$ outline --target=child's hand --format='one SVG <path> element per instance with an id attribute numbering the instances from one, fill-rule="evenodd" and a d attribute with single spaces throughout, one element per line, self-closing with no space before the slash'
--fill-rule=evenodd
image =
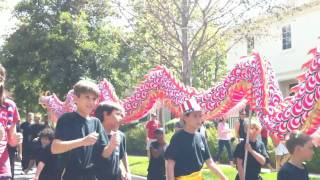
<path id="1" fill-rule="evenodd" d="M 14 133 L 14 135 L 13 133 L 12 138 L 16 140 L 17 144 L 18 146 L 18 144 L 22 144 L 23 141 L 23 137 L 22 133 L 18 132 Z"/>
<path id="2" fill-rule="evenodd" d="M 248 143 L 246 143 L 245 146 L 246 150 L 251 153 L 253 150 L 250 144 Z"/>
<path id="3" fill-rule="evenodd" d="M 116 147 L 120 145 L 120 135 L 116 132 L 111 132 L 111 134 L 110 145 L 115 148 Z"/>
<path id="4" fill-rule="evenodd" d="M 94 132 L 92 133 L 91 133 L 82 139 L 83 146 L 89 146 L 95 144 L 99 136 L 99 134 L 95 132 Z"/>

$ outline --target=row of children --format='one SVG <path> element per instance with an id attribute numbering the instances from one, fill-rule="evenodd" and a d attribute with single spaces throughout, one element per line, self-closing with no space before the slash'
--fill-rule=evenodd
<path id="1" fill-rule="evenodd" d="M 77 112 L 66 113 L 59 118 L 51 145 L 50 143 L 52 136 L 42 130 L 41 140 L 44 146 L 47 143 L 41 163 L 39 163 L 35 179 L 91 180 L 114 179 L 131 179 L 125 147 L 125 138 L 123 134 L 118 131 L 119 125 L 124 115 L 122 107 L 114 103 L 100 104 L 96 110 L 96 117 L 91 117 L 90 114 L 95 107 L 99 96 L 99 90 L 96 84 L 88 81 L 81 80 L 74 87 L 74 98 L 77 108 Z M 198 180 L 203 179 L 201 170 L 205 162 L 209 169 L 221 179 L 227 179 L 227 177 L 214 162 L 211 157 L 206 138 L 197 131 L 202 124 L 202 115 L 201 108 L 194 99 L 190 99 L 182 104 L 183 120 L 185 124 L 183 130 L 176 133 L 172 138 L 169 145 L 165 151 L 164 156 L 166 160 L 166 178 L 169 180 L 179 179 L 177 180 L 193 179 Z M 237 146 L 235 156 L 237 163 L 238 174 L 236 179 L 247 180 L 259 179 L 259 174 L 262 166 L 268 157 L 265 151 L 264 145 L 257 140 L 257 136 L 260 132 L 261 128 L 259 124 L 252 123 L 249 128 L 249 135 L 250 143 L 245 145 L 244 141 Z M 303 134 L 292 134 L 287 142 L 287 146 L 292 156 L 289 164 L 284 166 L 280 171 L 278 175 L 278 179 L 297 179 L 301 180 L 308 179 L 308 174 L 305 167 L 302 162 L 311 158 L 313 153 L 311 138 Z M 15 125 L 20 119 L 15 104 L 9 99 L 2 97 L 2 103 L 3 107 L 2 112 L 6 112 L 7 116 L 1 116 L 1 136 L 0 153 L 1 157 L 0 168 L 0 180 L 8 180 L 12 176 L 8 170 L 7 151 L 6 146 L 8 142 L 12 146 L 14 146 L 22 141 L 21 135 L 15 132 Z M 247 167 L 246 178 L 244 178 L 243 166 L 245 148 L 249 153 Z M 53 174 L 51 170 L 44 170 L 50 167 L 49 162 L 56 162 L 51 159 L 56 157 L 57 161 L 57 173 Z M 121 169 L 119 165 L 121 159 L 124 167 Z M 297 167 L 300 171 L 293 169 Z M 5 77 L 2 73 L 2 78 Z M 158 179 L 149 178 L 153 180 Z"/>
<path id="2" fill-rule="evenodd" d="M 118 131 L 119 126 L 123 116 L 123 108 L 117 104 L 100 104 L 96 110 L 96 118 L 90 117 L 89 114 L 95 106 L 97 95 L 94 84 L 89 82 L 79 81 L 74 87 L 77 112 L 67 113 L 60 118 L 57 125 L 54 139 L 51 148 L 52 153 L 57 154 L 62 154 L 63 166 L 62 179 L 120 179 L 118 178 L 130 179 L 128 163 L 125 151 L 125 139 L 123 134 Z M 197 131 L 203 123 L 201 108 L 194 99 L 190 99 L 182 104 L 181 108 L 183 113 L 182 119 L 185 124 L 183 130 L 174 134 L 168 146 L 165 151 L 158 151 L 159 147 L 164 150 L 164 145 L 163 138 L 158 141 L 151 144 L 151 157 L 156 159 L 157 156 L 164 156 L 166 163 L 166 174 L 160 175 L 155 168 L 151 171 L 152 165 L 149 166 L 149 174 L 148 176 L 150 180 L 160 180 L 164 179 L 175 180 L 203 179 L 201 170 L 205 162 L 209 169 L 221 179 L 227 179 L 227 177 L 214 162 L 211 157 L 206 138 Z M 244 140 L 238 144 L 234 154 L 236 161 L 236 165 L 238 172 L 236 179 L 245 180 L 253 180 L 262 179 L 259 175 L 262 167 L 269 158 L 263 143 L 257 139 L 261 131 L 261 126 L 257 121 L 253 121 L 248 128 L 249 134 L 249 142 L 247 145 Z M 286 164 L 282 168 L 278 174 L 278 179 L 297 179 L 301 180 L 308 179 L 308 174 L 303 162 L 312 158 L 313 150 L 312 152 L 313 145 L 310 137 L 303 134 L 292 134 L 287 142 L 287 146 L 292 156 L 291 160 Z M 246 177 L 244 177 L 244 163 L 245 149 L 248 153 Z M 119 166 L 119 160 L 123 160 L 124 168 L 122 174 Z M 163 137 L 163 132 L 157 128 L 157 137 Z"/>

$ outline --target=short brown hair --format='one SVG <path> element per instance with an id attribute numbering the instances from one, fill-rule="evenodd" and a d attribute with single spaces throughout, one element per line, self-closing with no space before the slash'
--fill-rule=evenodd
<path id="1" fill-rule="evenodd" d="M 309 136 L 303 133 L 298 132 L 294 132 L 290 134 L 289 138 L 286 143 L 286 146 L 288 150 L 291 153 L 289 154 L 293 154 L 296 147 L 299 146 L 303 146 L 311 140 L 313 139 Z"/>
<path id="2" fill-rule="evenodd" d="M 124 108 L 119 103 L 115 102 L 103 102 L 99 104 L 95 111 L 95 114 L 98 119 L 102 122 L 104 121 L 104 112 L 108 113 L 106 114 L 109 115 L 115 110 L 118 110 L 122 112 L 123 113 L 125 112 Z"/>
<path id="3" fill-rule="evenodd" d="M 94 83 L 90 81 L 86 80 L 81 80 L 79 81 L 75 84 L 73 90 L 74 88 L 74 94 L 79 97 L 80 97 L 81 94 L 87 93 L 91 93 L 97 96 L 98 97 L 99 97 L 100 91 L 97 85 Z"/>

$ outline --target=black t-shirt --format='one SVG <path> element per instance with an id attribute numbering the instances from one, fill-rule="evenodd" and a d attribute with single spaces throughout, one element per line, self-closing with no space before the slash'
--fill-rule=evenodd
<path id="1" fill-rule="evenodd" d="M 246 180 L 257 180 L 261 171 L 261 164 L 248 152 L 247 166 L 246 171 Z M 257 142 L 250 142 L 251 147 L 258 153 L 262 155 L 266 158 L 268 159 L 269 158 L 264 145 L 263 142 L 259 141 L 255 141 Z M 234 153 L 234 158 L 239 158 L 243 160 L 243 164 L 244 163 L 245 151 L 245 141 L 241 141 L 237 146 Z"/>
<path id="2" fill-rule="evenodd" d="M 44 163 L 45 165 L 39 177 L 39 180 L 58 180 L 60 179 L 59 176 L 60 175 L 58 169 L 57 155 L 52 154 L 51 151 L 51 145 L 49 145 L 44 148 L 41 149 L 39 157 L 39 161 Z"/>
<path id="3" fill-rule="evenodd" d="M 45 125 L 41 124 L 31 124 L 30 127 L 31 140 L 36 139 L 34 138 L 38 137 L 39 133 L 45 128 Z"/>
<path id="4" fill-rule="evenodd" d="M 38 160 L 39 158 L 39 153 L 38 153 L 41 149 L 41 143 L 39 138 L 38 140 L 35 138 L 39 137 L 39 133 L 45 128 L 45 125 L 41 124 L 31 124 L 30 127 L 30 135 L 29 135 L 31 139 L 30 146 L 31 154 L 31 158 L 34 159 Z"/>
<path id="5" fill-rule="evenodd" d="M 239 119 L 239 138 L 242 138 L 243 140 L 246 139 L 246 133 L 245 129 L 246 125 L 246 121 L 242 119 Z"/>
<path id="6" fill-rule="evenodd" d="M 80 115 L 76 112 L 72 112 L 70 113 L 66 113 L 61 116 L 58 121 L 55 132 L 55 138 L 64 141 L 75 140 L 84 137 L 93 132 L 99 133 L 99 137 L 97 141 L 94 145 L 90 146 L 80 147 L 72 150 L 68 152 L 62 154 L 60 158 L 62 160 L 62 164 L 60 164 L 65 170 L 64 179 L 82 179 L 83 176 L 88 176 L 94 172 L 94 165 L 97 159 L 101 157 L 102 152 L 104 148 L 108 143 L 108 140 L 104 132 L 104 130 L 100 122 L 97 118 L 93 117 L 85 118 Z"/>
<path id="7" fill-rule="evenodd" d="M 30 126 L 31 128 L 31 123 L 30 123 L 26 121 L 27 122 L 25 122 L 20 125 L 20 129 L 22 130 L 23 136 L 23 141 L 24 145 L 26 145 L 25 143 L 33 141 L 32 140 L 31 134 L 31 130 Z"/>
<path id="8" fill-rule="evenodd" d="M 308 173 L 308 171 L 305 165 L 304 168 L 305 169 L 302 169 L 288 162 L 283 165 L 278 173 L 277 178 L 277 180 L 309 180 Z"/>
<path id="9" fill-rule="evenodd" d="M 108 158 L 102 158 L 104 157 L 99 158 L 97 164 L 96 163 L 97 179 L 100 180 L 107 180 L 105 179 L 112 180 L 120 180 L 121 178 L 120 164 L 120 160 L 124 157 L 124 155 L 126 152 L 126 139 L 124 134 L 120 131 L 118 131 L 118 132 L 120 136 L 120 144 L 112 153 Z M 107 135 L 109 141 L 112 135 Z"/>
<path id="10" fill-rule="evenodd" d="M 161 148 L 160 144 L 156 141 L 154 142 L 152 142 L 150 146 L 150 152 L 151 150 L 151 149 L 158 150 L 156 151 L 161 151 L 160 156 L 157 158 L 156 158 L 151 155 L 150 157 L 148 169 L 148 179 L 153 180 L 165 180 L 165 162 L 164 153 L 164 149 L 161 149 Z"/>
<path id="11" fill-rule="evenodd" d="M 173 135 L 169 145 L 165 152 L 165 158 L 170 159 L 175 161 L 175 166 L 174 171 L 175 177 L 183 176 L 188 175 L 194 172 L 200 171 L 203 165 L 203 163 L 211 157 L 206 139 L 202 136 L 201 136 L 199 132 L 195 132 L 193 135 L 189 133 L 184 130 L 181 130 Z"/>

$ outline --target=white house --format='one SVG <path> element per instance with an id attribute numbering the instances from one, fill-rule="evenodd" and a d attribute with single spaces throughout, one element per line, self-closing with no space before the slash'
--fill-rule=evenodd
<path id="1" fill-rule="evenodd" d="M 314 0 L 289 13 L 285 14 L 283 18 L 280 20 L 275 17 L 273 17 L 262 20 L 262 25 L 264 26 L 263 33 L 268 35 L 260 37 L 250 36 L 245 40 L 241 41 L 230 50 L 227 55 L 227 59 L 228 69 L 230 69 L 239 61 L 239 57 L 246 55 L 253 48 L 259 51 L 261 55 L 268 59 L 271 63 L 278 79 L 281 91 L 285 97 L 289 95 L 289 89 L 297 83 L 296 77 L 303 72 L 301 70 L 301 65 L 309 59 L 307 52 L 312 48 L 316 46 L 319 40 L 320 34 L 320 0 Z"/>

